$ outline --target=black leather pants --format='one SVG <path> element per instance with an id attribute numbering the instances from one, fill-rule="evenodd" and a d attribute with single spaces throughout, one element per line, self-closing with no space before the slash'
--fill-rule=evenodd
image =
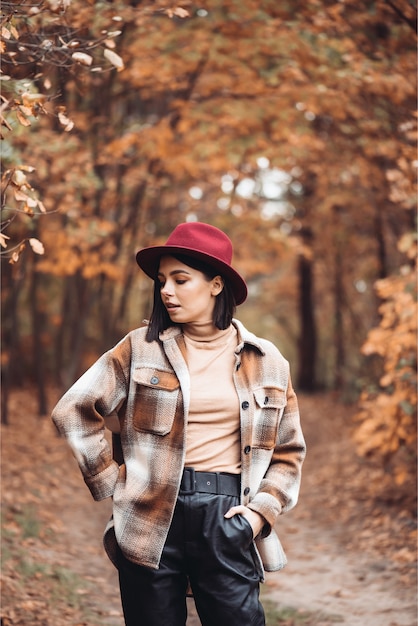
<path id="1" fill-rule="evenodd" d="M 180 493 L 162 557 L 159 570 L 154 570 L 137 565 L 122 557 L 119 568 L 120 590 L 126 626 L 185 626 L 187 617 L 186 600 L 186 590 L 189 579 L 200 620 L 203 626 L 265 626 L 264 612 L 259 600 L 259 576 L 254 564 L 251 526 L 243 516 L 237 515 L 228 520 L 224 518 L 225 511 L 239 503 L 239 497 L 195 492 L 184 495 Z"/>

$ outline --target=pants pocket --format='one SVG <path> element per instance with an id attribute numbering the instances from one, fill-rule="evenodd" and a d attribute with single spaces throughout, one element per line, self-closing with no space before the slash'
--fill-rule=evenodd
<path id="1" fill-rule="evenodd" d="M 241 548 L 247 548 L 251 545 L 253 538 L 253 533 L 252 528 L 248 520 L 241 514 L 237 514 L 230 518 L 225 520 L 227 526 L 231 526 L 233 532 L 235 532 L 236 540 L 238 544 Z"/>

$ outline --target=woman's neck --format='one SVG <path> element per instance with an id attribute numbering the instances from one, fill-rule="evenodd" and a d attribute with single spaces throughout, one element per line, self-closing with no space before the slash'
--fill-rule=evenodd
<path id="1" fill-rule="evenodd" d="M 202 340 L 207 341 L 215 338 L 224 333 L 225 331 L 220 330 L 214 325 L 212 321 L 208 321 L 206 322 L 199 322 L 183 324 L 182 327 L 184 334 L 192 339 L 198 340 Z"/>

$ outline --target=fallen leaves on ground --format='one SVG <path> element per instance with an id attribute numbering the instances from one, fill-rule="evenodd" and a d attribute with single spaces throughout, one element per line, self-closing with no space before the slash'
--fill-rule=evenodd
<path id="1" fill-rule="evenodd" d="M 36 414 L 36 397 L 31 389 L 16 391 L 10 398 L 10 425 L 2 427 L 2 597 L 1 626 L 122 626 L 123 622 L 117 586 L 106 571 L 107 563 L 101 547 L 101 526 L 95 521 L 94 506 L 65 441 L 58 437 L 49 418 L 39 418 Z M 302 418 L 308 441 L 308 456 L 305 468 L 301 495 L 307 512 L 303 523 L 315 523 L 319 529 L 332 528 L 338 535 L 342 546 L 353 553 L 369 553 L 376 561 L 389 559 L 405 585 L 415 585 L 416 571 L 416 500 L 413 486 L 394 491 L 380 466 L 356 456 L 350 435 L 353 409 L 342 404 L 330 393 L 301 398 Z M 296 608 L 292 614 L 267 622 L 271 626 L 295 626 L 302 622 Z M 303 614 L 304 626 L 318 625 L 318 616 Z M 58 395 L 51 391 L 51 407 Z M 193 616 L 187 624 L 199 624 Z"/>

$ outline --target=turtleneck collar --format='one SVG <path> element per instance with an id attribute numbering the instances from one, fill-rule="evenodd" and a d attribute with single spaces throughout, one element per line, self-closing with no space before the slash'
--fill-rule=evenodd
<path id="1" fill-rule="evenodd" d="M 265 355 L 265 340 L 259 338 L 255 335 L 247 330 L 239 320 L 233 318 L 232 325 L 238 334 L 238 339 L 239 343 L 237 348 L 237 352 L 240 352 L 244 349 L 245 345 L 250 345 L 255 347 L 261 354 Z M 163 343 L 175 340 L 183 333 L 182 328 L 178 325 L 173 325 L 161 333 L 159 337 Z M 218 332 L 224 332 L 223 330 Z"/>
<path id="2" fill-rule="evenodd" d="M 220 330 L 212 324 L 212 320 L 207 322 L 203 322 L 187 324 L 182 325 L 182 329 L 183 333 L 186 337 L 196 341 L 209 342 L 220 338 L 230 333 L 231 326 L 224 330 Z"/>

